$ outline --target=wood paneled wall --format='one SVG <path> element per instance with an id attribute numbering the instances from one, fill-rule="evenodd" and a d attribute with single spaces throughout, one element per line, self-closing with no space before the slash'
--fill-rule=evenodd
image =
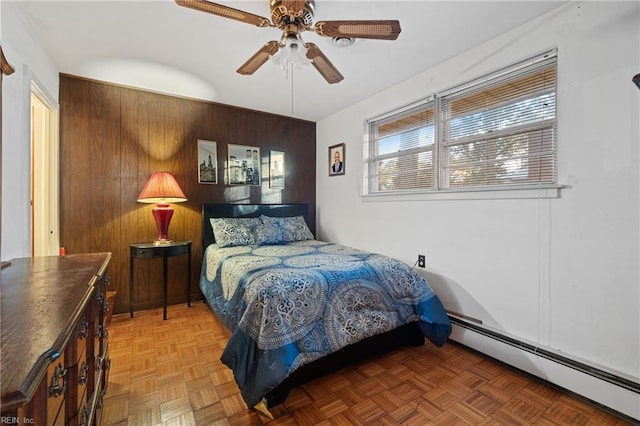
<path id="1" fill-rule="evenodd" d="M 174 240 L 192 240 L 192 297 L 197 297 L 202 254 L 201 231 L 201 204 L 206 203 L 308 203 L 310 207 L 310 222 L 315 225 L 315 211 L 316 125 L 311 122 L 213 103 L 175 97 L 64 75 L 60 76 L 60 158 L 61 176 L 60 225 L 61 243 L 67 254 L 107 251 L 114 253 L 110 267 L 111 288 L 117 291 L 115 312 L 127 312 L 129 297 L 129 243 L 154 241 L 156 233 L 150 204 L 136 203 L 137 194 L 153 171 L 167 170 L 173 173 L 188 198 L 188 202 L 173 205 L 175 211 L 169 230 L 169 237 Z M 224 169 L 228 143 L 261 147 L 262 186 L 224 185 Z M 134 309 L 145 309 L 162 306 L 162 259 L 135 259 Z M 197 139 L 216 141 L 218 154 L 218 184 L 198 184 Z M 168 304 L 186 303 L 186 258 L 182 256 L 168 259 L 169 281 Z M 285 190 L 271 190 L 268 184 L 269 150 L 285 151 Z"/>

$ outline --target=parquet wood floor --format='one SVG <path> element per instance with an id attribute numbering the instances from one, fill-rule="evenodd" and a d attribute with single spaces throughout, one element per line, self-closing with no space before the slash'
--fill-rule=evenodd
<path id="1" fill-rule="evenodd" d="M 578 398 L 573 397 L 456 344 L 449 344 L 439 349 L 427 342 L 424 346 L 404 348 L 341 370 L 293 390 L 284 404 L 274 407 L 272 421 L 245 406 L 229 369 L 218 360 L 230 334 L 203 302 L 195 302 L 190 309 L 183 305 L 169 306 L 167 321 L 162 321 L 162 309 L 137 312 L 132 320 L 128 314 L 114 315 L 109 331 L 111 366 L 107 393 L 104 400 L 102 424 L 115 426 L 253 425 L 529 425 L 624 425 L 629 423 Z"/>

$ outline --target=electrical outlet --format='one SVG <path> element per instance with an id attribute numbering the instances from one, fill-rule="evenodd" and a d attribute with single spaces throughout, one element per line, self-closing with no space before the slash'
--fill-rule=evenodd
<path id="1" fill-rule="evenodd" d="M 421 268 L 425 268 L 426 264 L 426 259 L 424 255 L 418 255 L 418 266 Z"/>

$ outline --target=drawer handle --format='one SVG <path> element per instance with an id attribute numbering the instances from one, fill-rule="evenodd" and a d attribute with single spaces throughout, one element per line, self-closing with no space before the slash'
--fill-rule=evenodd
<path id="1" fill-rule="evenodd" d="M 67 369 L 63 369 L 62 364 L 60 363 L 56 367 L 54 371 L 53 377 L 51 379 L 51 383 L 49 387 L 49 396 L 57 397 L 64 394 L 66 386 L 66 379 Z"/>
<path id="2" fill-rule="evenodd" d="M 105 388 L 103 388 L 98 395 L 97 408 L 98 411 L 102 409 L 104 400 L 104 396 L 106 393 L 107 389 Z"/>
<path id="3" fill-rule="evenodd" d="M 80 374 L 78 380 L 81 385 L 85 385 L 87 383 L 88 377 L 88 372 L 89 368 L 86 362 L 84 360 L 83 363 L 80 369 Z"/>
<path id="4" fill-rule="evenodd" d="M 80 420 L 79 425 L 82 426 L 87 426 L 89 423 L 89 411 L 85 406 L 82 411 L 81 419 Z"/>
<path id="5" fill-rule="evenodd" d="M 96 299 L 95 299 L 98 305 L 102 307 L 104 305 L 105 301 L 104 295 L 102 291 L 100 290 L 99 289 L 96 293 Z"/>
<path id="6" fill-rule="evenodd" d="M 79 326 L 78 335 L 80 339 L 85 339 L 88 335 L 88 326 L 89 324 L 85 317 L 84 319 L 83 317 Z"/>

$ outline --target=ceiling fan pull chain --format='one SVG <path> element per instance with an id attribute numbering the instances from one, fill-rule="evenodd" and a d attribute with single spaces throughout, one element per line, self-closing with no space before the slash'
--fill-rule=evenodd
<path id="1" fill-rule="evenodd" d="M 293 75 L 294 71 L 293 68 L 293 64 L 290 64 L 291 72 L 291 116 L 295 115 L 294 114 L 294 88 Z"/>

